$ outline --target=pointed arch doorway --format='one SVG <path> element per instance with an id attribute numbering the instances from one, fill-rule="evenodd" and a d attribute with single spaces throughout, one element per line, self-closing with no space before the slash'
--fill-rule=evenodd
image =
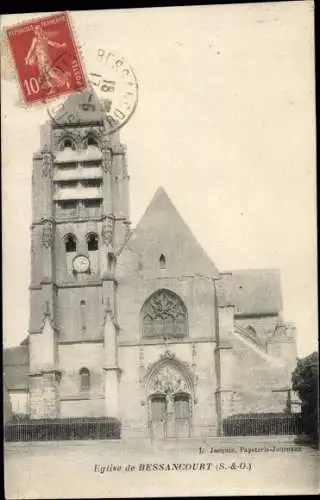
<path id="1" fill-rule="evenodd" d="M 193 394 L 190 377 L 182 371 L 177 363 L 167 362 L 158 362 L 150 375 L 147 385 L 148 413 L 148 424 L 151 440 L 163 440 L 171 438 L 186 438 L 191 436 L 192 426 L 192 420 Z"/>

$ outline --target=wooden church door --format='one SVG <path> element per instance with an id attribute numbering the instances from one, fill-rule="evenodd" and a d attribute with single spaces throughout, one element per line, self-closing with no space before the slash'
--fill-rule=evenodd
<path id="1" fill-rule="evenodd" d="M 164 396 L 159 394 L 151 396 L 151 423 L 150 421 L 151 427 L 151 435 L 152 439 L 159 440 L 166 439 L 167 433 L 167 406 L 165 394 Z"/>
<path id="2" fill-rule="evenodd" d="M 175 437 L 180 438 L 186 437 L 190 437 L 191 431 L 191 412 L 190 399 L 189 395 L 184 393 L 174 394 L 174 421 Z"/>

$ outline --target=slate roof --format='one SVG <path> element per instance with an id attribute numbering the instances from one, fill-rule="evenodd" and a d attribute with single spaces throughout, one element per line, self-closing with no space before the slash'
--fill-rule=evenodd
<path id="1" fill-rule="evenodd" d="M 13 389 L 18 390 L 27 390 L 28 386 L 29 357 L 29 349 L 28 344 L 23 342 L 19 346 L 15 347 L 8 348 L 4 350 L 3 359 L 4 381 L 9 391 Z"/>
<path id="2" fill-rule="evenodd" d="M 158 264 L 160 255 L 163 254 L 166 259 L 167 266 L 171 276 L 182 276 L 200 274 L 210 277 L 218 276 L 219 272 L 214 264 L 199 243 L 189 228 L 185 223 L 163 188 L 161 186 L 156 192 L 143 216 L 129 239 L 128 246 L 132 251 L 141 257 L 143 268 L 147 274 L 149 269 L 151 269 L 153 262 Z"/>
<path id="3" fill-rule="evenodd" d="M 102 123 L 106 116 L 101 103 L 98 98 L 94 90 L 90 88 L 81 92 L 75 92 L 66 98 L 61 109 L 53 116 L 57 125 L 87 124 Z"/>
<path id="4" fill-rule="evenodd" d="M 236 308 L 235 314 L 239 316 L 249 316 L 271 314 L 279 314 L 282 309 L 282 302 L 280 272 L 276 269 L 249 269 L 247 270 L 240 270 L 230 271 L 231 275 L 227 274 L 222 274 L 220 283 L 217 282 L 219 301 L 221 305 L 234 305 Z"/>

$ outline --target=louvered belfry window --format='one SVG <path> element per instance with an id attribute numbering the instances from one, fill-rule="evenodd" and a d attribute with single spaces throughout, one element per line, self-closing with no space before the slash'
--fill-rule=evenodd
<path id="1" fill-rule="evenodd" d="M 76 252 L 77 248 L 77 245 L 75 236 L 71 234 L 70 234 L 65 237 L 65 250 L 67 253 L 70 252 Z"/>

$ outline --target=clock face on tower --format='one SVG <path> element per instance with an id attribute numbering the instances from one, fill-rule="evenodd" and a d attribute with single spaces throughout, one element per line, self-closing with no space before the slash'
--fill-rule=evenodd
<path id="1" fill-rule="evenodd" d="M 73 261 L 73 270 L 78 273 L 84 273 L 88 271 L 89 267 L 89 259 L 84 255 L 79 255 L 75 257 Z"/>

